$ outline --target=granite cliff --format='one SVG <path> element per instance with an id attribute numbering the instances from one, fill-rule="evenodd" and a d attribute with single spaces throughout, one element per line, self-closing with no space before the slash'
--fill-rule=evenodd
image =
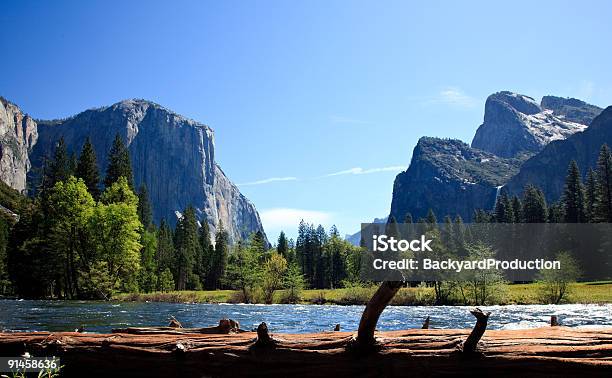
<path id="1" fill-rule="evenodd" d="M 142 100 L 125 100 L 110 106 L 87 110 L 67 119 L 48 121 L 38 120 L 37 125 L 27 116 L 10 116 L 15 120 L 11 125 L 21 125 L 22 139 L 28 143 L 17 144 L 19 155 L 9 155 L 11 160 L 22 162 L 12 164 L 16 179 L 8 180 L 2 179 L 16 189 L 25 189 L 26 173 L 28 182 L 36 182 L 38 169 L 46 157 L 51 156 L 57 142 L 62 136 L 70 152 L 79 153 L 87 137 L 91 138 L 98 160 L 100 171 L 105 173 L 108 152 L 116 135 L 120 135 L 128 146 L 131 158 L 135 185 L 146 184 L 153 207 L 154 219 L 158 222 L 163 218 L 174 224 L 180 211 L 192 204 L 201 220 L 207 219 L 213 234 L 221 223 L 229 233 L 231 241 L 247 238 L 254 231 L 264 231 L 259 216 L 254 206 L 227 177 L 215 161 L 214 133 L 210 127 L 177 114 L 153 102 Z M 13 144 L 2 142 L 2 151 Z M 21 114 L 15 106 L 10 114 Z M 28 137 L 26 130 L 33 125 Z"/>
<path id="2" fill-rule="evenodd" d="M 23 113 L 18 106 L 0 96 L 0 180 L 19 192 L 24 192 L 26 188 L 26 173 L 30 170 L 31 166 L 29 154 L 38 139 L 37 126 L 36 122 L 28 115 Z"/>
<path id="3" fill-rule="evenodd" d="M 409 211 L 415 221 L 425 216 L 430 208 L 441 218 L 446 215 L 459 215 L 465 220 L 471 220 L 475 208 L 490 209 L 494 204 L 498 188 L 518 172 L 522 160 L 517 158 L 501 158 L 491 153 L 476 149 L 459 140 L 423 137 L 418 142 L 413 152 L 409 168 L 397 176 L 395 180 L 390 214 L 401 222 Z"/>
<path id="4" fill-rule="evenodd" d="M 478 128 L 472 142 L 471 146 L 494 154 L 501 157 L 514 157 L 524 154 L 533 154 L 538 152 L 549 143 L 555 140 L 562 140 L 577 132 L 585 130 L 601 109 L 578 100 L 546 96 L 539 105 L 532 97 L 510 92 L 502 91 L 488 97 L 485 104 L 485 111 L 483 124 Z"/>
<path id="5" fill-rule="evenodd" d="M 475 209 L 491 209 L 494 205 L 497 193 L 505 184 L 511 192 L 519 192 L 527 182 L 541 186 L 550 198 L 558 198 L 569 161 L 573 158 L 577 159 L 582 168 L 592 164 L 599 148 L 608 135 L 601 125 L 608 116 L 599 115 L 602 109 L 579 100 L 549 96 L 545 96 L 539 105 L 532 97 L 505 91 L 493 94 L 486 99 L 484 121 L 477 130 L 471 146 L 457 140 L 424 137 L 420 139 L 414 150 L 409 168 L 395 178 L 390 214 L 399 221 L 403 220 L 406 213 L 410 212 L 415 220 L 426 215 L 430 207 L 438 217 L 460 215 L 465 220 L 471 220 Z"/>
<path id="6" fill-rule="evenodd" d="M 557 201 L 561 196 L 569 164 L 572 160 L 576 160 L 584 178 L 589 167 L 595 167 L 601 146 L 605 143 L 612 147 L 612 107 L 608 107 L 592 121 L 591 125 L 583 132 L 574 134 L 565 140 L 554 141 L 546 146 L 543 150 L 526 161 L 521 167 L 519 171 L 504 187 L 509 193 L 521 194 L 526 184 L 533 184 L 541 188 L 545 194 L 548 201 Z"/>

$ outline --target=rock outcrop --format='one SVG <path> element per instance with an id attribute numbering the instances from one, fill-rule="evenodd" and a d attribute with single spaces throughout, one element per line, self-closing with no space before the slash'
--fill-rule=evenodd
<path id="1" fill-rule="evenodd" d="M 541 103 L 541 107 L 544 109 L 552 110 L 554 115 L 562 119 L 572 122 L 574 122 L 585 125 L 590 125 L 594 118 L 602 112 L 602 109 L 596 106 L 587 103 L 578 99 L 572 98 L 565 98 L 553 96 L 543 96 Z"/>
<path id="2" fill-rule="evenodd" d="M 566 99 L 550 96 L 544 97 L 541 106 L 532 98 L 524 95 L 503 91 L 489 96 L 486 101 L 485 108 L 484 122 L 477 130 L 472 142 L 471 146 L 494 154 L 498 156 L 508 158 L 526 154 L 531 155 L 540 151 L 549 143 L 555 140 L 562 140 L 577 132 L 585 130 L 592 119 L 602 110 L 596 107 L 574 99 Z"/>
<path id="3" fill-rule="evenodd" d="M 0 96 L 0 180 L 19 192 L 24 192 L 26 188 L 26 174 L 31 168 L 29 153 L 37 141 L 38 136 L 37 131 L 37 123 L 28 115 L 23 113 L 18 106 Z"/>
<path id="4" fill-rule="evenodd" d="M 516 176 L 511 179 L 505 187 L 510 193 L 521 194 L 526 184 L 533 184 L 542 189 L 546 196 L 548 201 L 556 201 L 561 197 L 568 168 L 571 160 L 576 160 L 584 178 L 584 176 L 589 167 L 595 167 L 600 148 L 605 143 L 612 147 L 612 107 L 608 107 L 592 121 L 591 125 L 583 132 L 574 134 L 565 140 L 555 141 L 549 144 L 539 153 L 529 159 L 524 163 Z"/>
<path id="5" fill-rule="evenodd" d="M 177 221 L 176 215 L 190 205 L 195 207 L 200 220 L 207 220 L 213 234 L 221 223 L 228 232 L 232 241 L 246 238 L 253 232 L 264 231 L 259 216 L 254 206 L 225 175 L 215 161 L 214 133 L 210 127 L 179 115 L 157 104 L 143 100 L 125 100 L 110 106 L 88 110 L 67 119 L 48 121 L 39 120 L 37 125 L 28 116 L 23 116 L 16 106 L 8 107 L 3 102 L 5 118 L 13 120 L 8 126 L 15 130 L 8 142 L 2 142 L 2 177 L 10 186 L 20 189 L 25 188 L 27 171 L 29 182 L 37 182 L 40 169 L 29 169 L 41 167 L 45 158 L 51 156 L 58 141 L 63 137 L 70 152 L 79 154 L 87 137 L 91 138 L 97 157 L 101 175 L 106 171 L 107 155 L 117 134 L 121 136 L 128 146 L 131 158 L 135 185 L 146 184 L 153 207 L 154 219 L 158 222 L 163 218 L 173 224 Z M 13 147 L 14 134 L 25 142 Z M 5 159 L 7 171 L 12 169 L 15 177 L 8 175 L 5 180 Z M 10 150 L 10 155 L 3 151 Z"/>
<path id="6" fill-rule="evenodd" d="M 439 218 L 448 215 L 459 215 L 465 220 L 471 220 L 475 209 L 491 209 L 494 204 L 498 188 L 518 172 L 522 160 L 518 158 L 501 158 L 493 154 L 473 148 L 459 140 L 422 137 L 414 149 L 410 167 L 395 178 L 390 214 L 400 222 L 404 219 L 406 213 L 410 212 L 414 220 L 426 216 L 430 207 Z"/>

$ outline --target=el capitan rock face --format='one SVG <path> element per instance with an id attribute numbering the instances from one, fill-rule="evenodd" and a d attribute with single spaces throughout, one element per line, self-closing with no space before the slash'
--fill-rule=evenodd
<path id="1" fill-rule="evenodd" d="M 193 205 L 200 220 L 207 219 L 213 234 L 221 222 L 233 241 L 246 238 L 254 231 L 264 231 L 259 216 L 254 206 L 225 175 L 215 161 L 214 133 L 212 129 L 205 125 L 181 116 L 157 104 L 143 100 L 125 100 L 110 106 L 87 110 L 67 119 L 50 121 L 38 121 L 38 126 L 28 116 L 23 116 L 16 106 L 1 114 L 4 130 L 5 118 L 15 120 L 8 128 L 22 130 L 17 136 L 25 142 L 17 145 L 19 154 L 3 154 L 2 166 L 17 172 L 13 181 L 2 171 L 2 179 L 14 188 L 24 189 L 26 181 L 26 173 L 30 182 L 36 182 L 39 170 L 45 158 L 52 155 L 56 144 L 62 136 L 70 152 L 79 154 L 87 137 L 91 138 L 98 160 L 100 171 L 103 178 L 107 163 L 107 155 L 116 134 L 120 135 L 128 146 L 131 157 L 135 186 L 146 183 L 153 208 L 154 218 L 158 223 L 163 217 L 173 225 L 176 221 L 176 213 L 182 211 L 189 205 Z M 2 152 L 13 145 L 2 140 Z M 4 164 L 5 160 L 20 163 Z"/>
<path id="2" fill-rule="evenodd" d="M 578 100 L 549 96 L 544 97 L 540 106 L 533 98 L 503 90 L 488 97 L 485 106 L 484 122 L 477 130 L 472 142 L 471 146 L 494 154 L 501 157 L 515 157 L 520 155 L 537 153 L 546 145 L 555 140 L 562 140 L 577 132 L 584 130 L 601 109 Z"/>
<path id="3" fill-rule="evenodd" d="M 37 141 L 38 137 L 37 130 L 37 123 L 28 115 L 23 113 L 16 105 L 1 97 L 0 98 L 0 179 L 12 188 L 22 192 L 26 189 L 26 174 L 31 168 L 29 153 Z"/>
<path id="4" fill-rule="evenodd" d="M 522 160 L 514 158 L 508 159 L 499 157 L 487 152 L 472 148 L 464 142 L 458 140 L 422 137 L 415 148 L 409 168 L 397 176 L 395 180 L 390 214 L 400 222 L 404 219 L 406 213 L 410 213 L 415 221 L 426 216 L 430 207 L 440 219 L 446 215 L 459 215 L 465 220 L 471 220 L 475 208 L 489 209 L 493 207 L 498 187 L 505 184 L 518 170 Z"/>

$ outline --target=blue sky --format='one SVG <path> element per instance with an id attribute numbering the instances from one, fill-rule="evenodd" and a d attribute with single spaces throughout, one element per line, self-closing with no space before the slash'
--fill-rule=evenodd
<path id="1" fill-rule="evenodd" d="M 88 108 L 111 104 L 125 98 L 146 98 L 213 127 L 216 135 L 216 157 L 222 168 L 259 210 L 270 238 L 275 240 L 281 228 L 293 236 L 300 218 L 329 226 L 335 223 L 343 234 L 357 231 L 360 223 L 388 214 L 395 174 L 408 166 L 414 144 L 423 135 L 459 138 L 468 142 L 482 120 L 485 97 L 498 90 L 512 90 L 538 98 L 547 94 L 578 97 L 600 106 L 612 105 L 610 1 L 524 1 L 500 2 L 372 1 L 262 1 L 124 2 L 110 0 L 85 2 L 3 1 L 0 13 L 0 92 L 36 118 L 57 118 L 71 115 Z"/>

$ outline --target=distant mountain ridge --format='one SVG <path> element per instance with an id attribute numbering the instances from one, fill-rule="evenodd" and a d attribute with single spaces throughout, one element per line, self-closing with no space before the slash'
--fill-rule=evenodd
<path id="1" fill-rule="evenodd" d="M 548 201 L 556 201 L 561 197 L 569 163 L 575 159 L 584 178 L 589 167 L 595 167 L 600 149 L 604 143 L 612 148 L 612 105 L 598 115 L 584 132 L 574 134 L 566 139 L 552 142 L 546 146 L 543 150 L 526 161 L 521 167 L 519 171 L 504 187 L 509 193 L 521 194 L 526 184 L 534 184 L 543 190 Z"/>
<path id="2" fill-rule="evenodd" d="M 560 177 L 565 177 L 568 161 L 559 158 L 566 155 L 577 155 L 556 150 L 550 154 L 558 145 L 577 150 L 582 148 L 572 145 L 573 141 L 584 141 L 584 136 L 596 134 L 587 127 L 592 122 L 596 130 L 604 118 L 600 108 L 576 99 L 545 96 L 540 105 L 531 97 L 503 90 L 488 97 L 485 106 L 484 123 L 478 127 L 471 145 L 458 140 L 423 137 L 417 143 L 408 169 L 395 177 L 390 213 L 401 223 L 406 213 L 410 213 L 415 220 L 426 215 L 431 208 L 438 217 L 459 215 L 466 221 L 471 221 L 475 209 L 492 209 L 499 189 L 505 185 L 513 192 L 519 192 L 526 182 L 548 184 L 542 189 L 549 190 L 552 197 L 559 193 Z M 547 183 L 545 177 L 551 174 L 545 167 L 551 161 L 558 161 L 559 167 L 555 167 L 553 183 Z M 588 159 L 592 162 L 596 142 L 589 146 Z"/>
<path id="3" fill-rule="evenodd" d="M 459 140 L 422 137 L 414 149 L 409 168 L 397 176 L 394 183 L 390 214 L 401 222 L 407 213 L 411 214 L 414 220 L 425 217 L 430 209 L 440 216 L 449 215 L 459 215 L 465 220 L 471 220 L 475 208 L 489 209 L 493 206 L 498 187 L 506 183 L 518 170 L 524 159 L 516 158 L 501 158 L 491 153 L 476 149 Z"/>
<path id="4" fill-rule="evenodd" d="M 135 186 L 146 183 L 153 208 L 154 219 L 158 222 L 163 218 L 173 224 L 176 220 L 175 211 L 181 212 L 189 205 L 193 205 L 200 220 L 207 220 L 213 233 L 222 223 L 233 241 L 247 238 L 252 232 L 263 231 L 261 221 L 254 206 L 227 177 L 215 161 L 214 133 L 210 127 L 177 114 L 153 102 L 139 99 L 129 99 L 108 106 L 87 110 L 66 119 L 47 121 L 41 120 L 35 121 L 24 116 L 12 117 L 27 123 L 31 137 L 23 142 L 20 151 L 28 151 L 19 156 L 27 162 L 20 164 L 13 163 L 11 169 L 17 172 L 19 177 L 27 177 L 27 183 L 36 182 L 45 157 L 51 156 L 57 142 L 63 137 L 70 152 L 78 155 L 87 137 L 91 138 L 98 160 L 100 172 L 104 174 L 107 164 L 107 154 L 117 133 L 127 144 L 132 162 Z M 26 183 L 24 178 L 17 183 L 6 182 L 21 191 Z M 2 142 L 2 152 L 7 151 L 7 144 Z M 11 108 L 11 113 L 18 114 L 15 109 Z M 2 175 L 1 179 L 5 182 L 6 175 Z"/>
<path id="5" fill-rule="evenodd" d="M 533 154 L 538 152 L 551 141 L 564 139 L 577 132 L 583 131 L 602 110 L 577 99 L 567 99 L 551 96 L 545 96 L 540 105 L 531 97 L 506 91 L 493 94 L 487 98 L 485 105 L 484 123 L 479 126 L 472 141 L 471 146 L 494 154 L 501 157 L 515 157 L 521 154 Z"/>

